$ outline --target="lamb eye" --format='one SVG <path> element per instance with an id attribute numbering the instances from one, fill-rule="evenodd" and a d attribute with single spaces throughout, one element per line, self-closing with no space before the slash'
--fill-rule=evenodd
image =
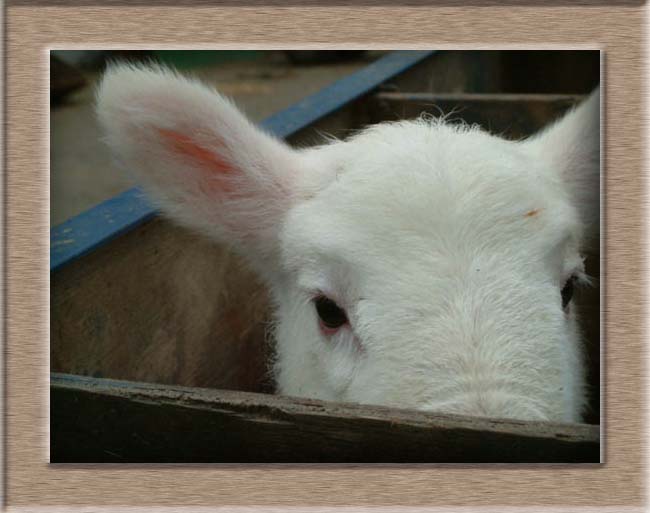
<path id="1" fill-rule="evenodd" d="M 347 316 L 344 310 L 337 305 L 334 301 L 324 296 L 317 296 L 314 301 L 317 313 L 324 328 L 330 330 L 335 330 L 342 326 L 348 322 Z"/>
<path id="2" fill-rule="evenodd" d="M 563 309 L 566 309 L 570 302 L 573 296 L 574 290 L 575 281 L 577 280 L 577 276 L 571 276 L 567 281 L 561 291 L 562 303 Z"/>

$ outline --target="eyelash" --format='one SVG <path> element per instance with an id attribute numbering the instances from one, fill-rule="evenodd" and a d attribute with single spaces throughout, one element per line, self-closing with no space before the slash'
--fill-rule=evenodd
<path id="1" fill-rule="evenodd" d="M 572 274 L 566 281 L 561 290 L 562 307 L 565 311 L 572 301 L 575 288 L 575 284 L 579 281 L 579 277 L 575 274 Z"/>
<path id="2" fill-rule="evenodd" d="M 577 286 L 584 285 L 590 285 L 591 281 L 588 275 L 585 274 L 584 270 L 580 269 L 570 274 L 568 278 L 564 281 L 560 290 L 563 310 L 568 311 L 567 310 L 573 299 Z"/>
<path id="3" fill-rule="evenodd" d="M 318 294 L 313 300 L 314 305 L 319 321 L 319 325 L 323 333 L 327 335 L 331 335 L 335 333 L 344 326 L 350 323 L 347 314 L 344 309 L 337 304 L 334 300 L 322 294 Z"/>

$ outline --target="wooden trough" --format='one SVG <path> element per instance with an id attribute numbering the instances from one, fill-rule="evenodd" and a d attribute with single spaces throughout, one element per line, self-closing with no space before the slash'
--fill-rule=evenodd
<path id="1" fill-rule="evenodd" d="M 599 396 L 599 287 L 579 296 L 587 342 L 591 403 L 588 424 L 562 424 L 484 419 L 275 396 L 266 363 L 272 349 L 265 335 L 268 312 L 266 292 L 238 258 L 222 247 L 158 218 L 137 190 L 131 190 L 51 229 L 51 463 L 125 462 L 181 462 L 185 463 L 412 462 L 449 463 L 515 462 L 596 463 L 600 461 Z M 578 85 L 564 76 L 549 77 L 542 95 L 503 90 L 519 83 L 508 52 L 415 52 L 392 52 L 367 67 L 264 121 L 265 128 L 295 145 L 318 143 L 320 131 L 343 137 L 352 129 L 385 120 L 458 110 L 454 116 L 509 137 L 520 138 L 533 133 L 573 105 L 598 81 L 598 68 L 591 70 L 595 52 L 539 52 L 540 65 L 549 66 L 548 59 L 579 60 L 593 75 L 591 83 L 581 75 Z M 600 273 L 598 247 L 588 258 L 588 272 L 597 279 Z"/>

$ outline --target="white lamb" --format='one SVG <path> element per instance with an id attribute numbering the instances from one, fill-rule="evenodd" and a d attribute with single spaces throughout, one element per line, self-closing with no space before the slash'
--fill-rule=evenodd
<path id="1" fill-rule="evenodd" d="M 509 418 L 579 421 L 586 401 L 582 347 L 571 297 L 574 283 L 586 280 L 581 252 L 586 240 L 597 235 L 599 195 L 599 91 L 561 120 L 533 138 L 521 142 L 506 141 L 473 127 L 448 125 L 441 121 L 421 120 L 379 124 L 343 141 L 334 141 L 320 147 L 297 150 L 257 129 L 226 99 L 208 87 L 161 68 L 120 65 L 108 69 L 98 93 L 98 113 L 112 148 L 124 166 L 134 172 L 153 201 L 172 219 L 232 246 L 249 261 L 269 286 L 275 307 L 276 356 L 273 364 L 278 393 L 329 400 L 379 404 L 430 411 Z"/>

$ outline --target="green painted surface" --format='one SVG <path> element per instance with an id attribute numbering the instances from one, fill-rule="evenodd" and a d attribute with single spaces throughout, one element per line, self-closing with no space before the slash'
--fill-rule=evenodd
<path id="1" fill-rule="evenodd" d="M 161 62 L 172 66 L 178 69 L 187 69 L 227 62 L 240 61 L 252 61 L 262 58 L 264 52 L 256 50 L 158 50 L 153 52 Z"/>

